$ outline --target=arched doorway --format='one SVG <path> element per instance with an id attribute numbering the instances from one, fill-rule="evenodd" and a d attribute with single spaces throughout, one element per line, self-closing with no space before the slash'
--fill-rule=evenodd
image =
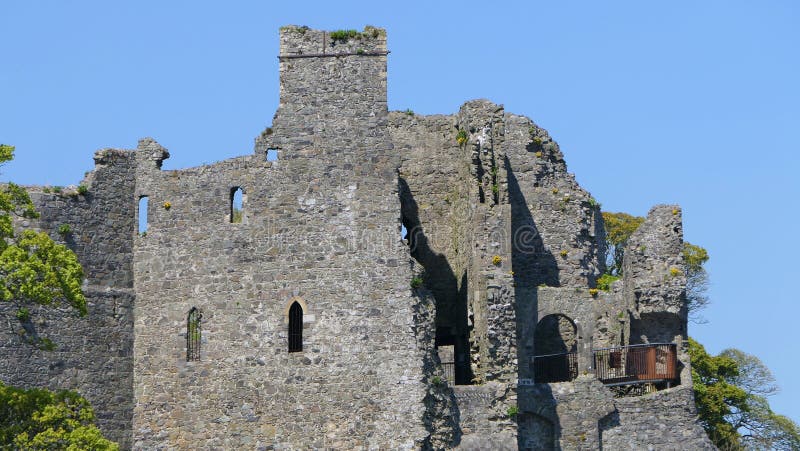
<path id="1" fill-rule="evenodd" d="M 577 377 L 577 355 L 578 333 L 577 328 L 573 320 L 564 314 L 552 314 L 544 317 L 537 324 L 534 335 L 534 345 L 535 355 L 533 361 L 534 382 L 539 383 L 562 382 L 572 380 Z"/>

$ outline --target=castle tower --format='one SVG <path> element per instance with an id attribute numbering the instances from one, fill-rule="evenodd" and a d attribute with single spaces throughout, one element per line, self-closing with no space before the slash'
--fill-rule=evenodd
<path id="1" fill-rule="evenodd" d="M 137 195 L 150 197 L 149 230 L 137 238 L 134 258 L 136 299 L 134 357 L 136 396 L 133 425 L 134 448 L 205 448 L 312 447 L 344 449 L 362 447 L 413 448 L 424 440 L 425 385 L 421 384 L 424 360 L 414 330 L 416 300 L 409 287 L 408 252 L 399 239 L 400 219 L 396 177 L 397 164 L 387 129 L 385 31 L 369 27 L 360 33 L 332 33 L 287 26 L 281 30 L 280 64 L 281 102 L 272 124 L 256 141 L 256 153 L 202 167 L 171 171 L 142 165 L 137 182 Z M 277 152 L 277 161 L 266 161 L 269 148 Z M 234 193 L 242 190 L 242 206 L 235 204 Z"/>
<path id="2" fill-rule="evenodd" d="M 387 120 L 387 88 L 386 75 L 387 55 L 385 30 L 366 26 L 363 32 L 348 31 L 332 32 L 311 30 L 306 27 L 287 26 L 280 29 L 280 104 L 272 125 L 257 141 L 257 151 L 264 151 L 268 148 L 277 148 L 282 156 L 289 159 L 311 157 L 318 161 L 321 156 L 329 164 L 352 167 L 355 177 L 369 176 L 374 173 L 375 158 L 382 159 L 391 147 L 386 130 Z"/>

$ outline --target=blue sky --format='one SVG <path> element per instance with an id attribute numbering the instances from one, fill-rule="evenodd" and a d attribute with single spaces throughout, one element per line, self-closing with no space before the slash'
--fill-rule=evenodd
<path id="1" fill-rule="evenodd" d="M 797 267 L 800 245 L 794 233 L 800 218 L 798 135 L 800 124 L 800 5 L 791 1 L 554 2 L 482 3 L 458 2 L 217 2 L 186 1 L 82 2 L 4 0 L 0 5 L 0 142 L 16 145 L 16 160 L 2 168 L 1 179 L 27 184 L 76 185 L 93 165 L 92 152 L 103 147 L 134 148 L 139 137 L 152 136 L 172 152 L 165 169 L 194 166 L 252 152 L 254 138 L 271 120 L 278 104 L 278 27 L 293 23 L 330 30 L 375 25 L 388 29 L 389 49 L 389 108 L 426 114 L 455 112 L 466 99 L 487 98 L 534 120 L 560 142 L 570 169 L 606 210 L 643 215 L 655 203 L 682 204 L 686 239 L 709 249 L 712 305 L 705 311 L 708 324 L 690 326 L 690 333 L 714 353 L 731 346 L 759 356 L 775 374 L 783 391 L 771 401 L 773 408 L 800 423 L 800 363 L 791 353 L 800 312 Z"/>

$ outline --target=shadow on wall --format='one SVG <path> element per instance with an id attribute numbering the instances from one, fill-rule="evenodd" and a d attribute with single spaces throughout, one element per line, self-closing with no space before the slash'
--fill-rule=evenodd
<path id="1" fill-rule="evenodd" d="M 398 181 L 401 206 L 402 222 L 407 231 L 410 254 L 425 270 L 424 280 L 427 288 L 433 293 L 436 309 L 436 346 L 454 346 L 455 354 L 455 384 L 471 384 L 472 378 L 469 353 L 469 331 L 467 317 L 467 299 L 468 287 L 466 274 L 462 274 L 460 288 L 457 277 L 445 255 L 435 253 L 429 246 L 429 242 L 420 223 L 417 204 L 406 181 L 401 177 Z"/>
<path id="2" fill-rule="evenodd" d="M 507 176 L 509 199 L 511 206 L 511 255 L 514 278 L 515 313 L 517 318 L 518 354 L 518 362 L 526 362 L 518 366 L 518 378 L 533 378 L 529 363 L 534 353 L 534 328 L 538 321 L 538 289 L 539 285 L 559 286 L 559 270 L 555 257 L 545 250 L 544 243 L 529 209 L 527 200 L 521 190 L 508 158 L 504 157 L 504 163 Z"/>
<path id="3" fill-rule="evenodd" d="M 512 263 L 514 270 L 516 287 L 536 287 L 542 284 L 555 287 L 560 286 L 558 263 L 552 253 L 546 251 L 542 238 L 528 207 L 528 203 L 520 187 L 507 156 L 504 161 L 508 179 L 509 200 L 511 205 L 511 229 Z"/>
<path id="4" fill-rule="evenodd" d="M 517 437 L 518 450 L 551 450 L 560 449 L 559 444 L 561 433 L 561 428 L 556 409 L 557 402 L 552 392 L 550 384 L 537 384 L 539 385 L 521 388 L 519 395 L 521 403 L 520 412 L 517 417 L 518 432 Z"/>
<path id="5" fill-rule="evenodd" d="M 686 335 L 685 324 L 678 315 L 667 312 L 655 312 L 651 313 L 641 313 L 639 318 L 632 318 L 631 323 L 630 344 L 661 343 L 670 343 L 674 342 L 676 334 Z"/>
<path id="6" fill-rule="evenodd" d="M 619 412 L 615 408 L 615 410 L 599 420 L 598 422 L 599 440 L 599 450 L 602 451 L 603 449 L 603 436 L 604 432 L 615 428 L 620 426 Z"/>

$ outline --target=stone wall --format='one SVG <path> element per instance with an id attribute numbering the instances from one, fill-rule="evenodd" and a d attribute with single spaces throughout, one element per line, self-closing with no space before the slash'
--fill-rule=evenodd
<path id="1" fill-rule="evenodd" d="M 284 28 L 281 33 L 281 105 L 269 131 L 258 138 L 256 154 L 202 167 L 177 171 L 139 170 L 138 195 L 150 195 L 151 221 L 146 236 L 137 238 L 135 253 L 136 311 L 134 439 L 136 448 L 299 448 L 303 447 L 408 449 L 426 444 L 433 429 L 424 426 L 428 388 L 423 382 L 423 370 L 431 355 L 415 333 L 415 314 L 423 301 L 412 293 L 408 250 L 400 239 L 400 213 L 396 175 L 398 161 L 387 132 L 385 33 L 379 29 L 352 44 L 324 47 L 329 35 L 299 28 Z M 185 361 L 186 314 L 194 306 L 203 312 L 200 361 Z M 294 301 L 303 307 L 303 352 L 288 352 L 287 311 Z M 242 224 L 229 222 L 230 192 L 240 186 L 245 194 Z M 265 162 L 264 149 L 279 150 L 277 162 Z"/>
<path id="2" fill-rule="evenodd" d="M 631 343 L 660 343 L 686 340 L 687 312 L 685 298 L 685 287 L 686 283 L 682 253 L 683 244 L 681 211 L 677 205 L 660 205 L 652 208 L 643 224 L 633 233 L 628 242 L 623 262 L 624 272 L 624 292 L 625 300 L 633 312 L 631 327 Z"/>
<path id="3" fill-rule="evenodd" d="M 109 438 L 120 443 L 125 448 L 130 447 L 133 398 L 133 272 L 132 263 L 135 210 L 134 192 L 135 162 L 130 153 L 106 149 L 95 154 L 96 167 L 81 183 L 89 189 L 81 196 L 73 186 L 57 194 L 49 187 L 28 187 L 32 200 L 41 216 L 38 220 L 24 222 L 21 226 L 47 231 L 53 239 L 66 245 L 76 253 L 84 269 L 86 279 L 84 290 L 87 299 L 88 315 L 80 318 L 69 308 L 50 309 L 40 308 L 31 310 L 35 332 L 54 341 L 57 347 L 53 352 L 36 349 L 17 334 L 22 326 L 7 307 L 0 305 L 0 314 L 5 324 L 0 329 L 0 380 L 15 386 L 76 390 L 90 401 L 96 412 L 98 425 Z M 72 232 L 60 236 L 58 228 L 67 224 Z"/>
<path id="4" fill-rule="evenodd" d="M 101 428 L 128 449 L 293 449 L 297 448 L 478 449 L 638 449 L 678 444 L 704 449 L 708 444 L 695 420 L 685 343 L 686 325 L 680 208 L 657 205 L 631 239 L 624 263 L 625 277 L 606 292 L 591 290 L 604 269 L 604 231 L 598 203 L 569 174 L 558 144 L 532 121 L 484 99 L 467 102 L 455 114 L 427 116 L 386 111 L 386 32 L 372 27 L 348 37 L 291 25 L 280 32 L 280 104 L 271 124 L 256 138 L 255 153 L 195 168 L 161 171 L 169 152 L 150 137 L 140 141 L 136 150 L 101 150 L 95 155 L 96 169 L 87 176 L 88 195 L 56 195 L 31 187 L 42 220 L 28 225 L 46 230 L 58 241 L 57 226 L 70 223 L 73 233 L 65 238 L 86 269 L 90 317 L 74 319 L 68 311 L 37 312 L 41 332 L 59 329 L 59 349 L 50 355 L 21 346 L 12 323 L 0 332 L 0 378 L 16 385 L 76 388 L 95 404 Z M 594 376 L 593 349 L 657 341 L 677 342 L 682 367 L 681 386 L 638 398 L 618 398 Z M 578 375 L 574 380 L 549 384 L 535 382 L 530 359 L 539 352 L 576 351 Z M 302 351 L 289 353 L 289 310 L 294 303 L 302 308 Z M 136 224 L 138 200 L 148 197 L 147 233 Z M 454 356 L 455 384 L 449 384 L 439 354 Z M 188 331 L 187 315 L 194 307 L 203 314 L 198 333 Z M 187 337 L 199 338 L 199 360 L 187 359 Z M 233 221 L 233 192 L 242 191 L 241 221 Z"/>
<path id="5" fill-rule="evenodd" d="M 690 387 L 679 387 L 643 396 L 615 400 L 616 411 L 602 419 L 600 425 L 602 449 L 625 450 L 658 449 L 677 449 L 712 450 L 716 449 L 698 422 L 692 391 Z"/>

